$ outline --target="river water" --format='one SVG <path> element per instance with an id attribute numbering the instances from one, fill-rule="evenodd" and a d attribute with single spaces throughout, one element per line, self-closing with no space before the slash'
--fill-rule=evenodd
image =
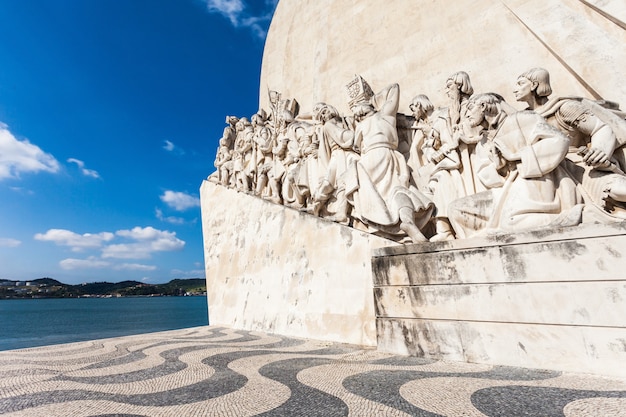
<path id="1" fill-rule="evenodd" d="M 104 298 L 52 299 L 18 299 L 0 300 L 0 351 L 5 350 L 81 341 L 201 326 L 208 324 L 207 299 L 203 296 L 191 296 L 189 297 L 144 297 Z"/>

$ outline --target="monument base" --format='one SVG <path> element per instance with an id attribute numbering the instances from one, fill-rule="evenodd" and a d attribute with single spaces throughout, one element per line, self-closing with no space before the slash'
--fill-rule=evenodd
<path id="1" fill-rule="evenodd" d="M 626 377 L 626 240 L 626 222 L 607 225 L 590 224 L 571 228 L 543 230 L 512 235 L 500 234 L 478 239 L 380 249 L 375 251 L 373 261 L 378 348 L 387 352 L 458 361 L 588 373 Z"/>
<path id="2" fill-rule="evenodd" d="M 376 344 L 375 318 L 372 294 L 371 254 L 373 249 L 398 244 L 385 239 L 265 201 L 204 180 L 200 190 L 210 325 L 223 325 L 237 329 L 262 331 L 284 335 L 371 346 Z"/>

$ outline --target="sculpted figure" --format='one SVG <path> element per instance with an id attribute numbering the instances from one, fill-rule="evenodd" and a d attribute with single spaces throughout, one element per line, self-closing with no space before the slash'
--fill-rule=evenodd
<path id="1" fill-rule="evenodd" d="M 430 240 L 439 241 L 453 239 L 454 235 L 447 218 L 447 207 L 450 202 L 465 195 L 463 182 L 459 169 L 461 167 L 459 155 L 457 151 L 458 143 L 453 137 L 454 128 L 448 128 L 451 124 L 449 115 L 437 113 L 436 117 L 441 128 L 441 124 L 445 122 L 444 137 L 447 142 L 442 142 L 442 135 L 428 123 L 430 117 L 433 113 L 434 107 L 426 95 L 418 95 L 412 101 L 410 107 L 416 118 L 416 137 L 420 141 L 414 141 L 411 151 L 410 168 L 416 159 L 421 159 L 425 165 L 421 169 L 421 174 L 413 177 L 417 179 L 421 176 L 427 179 L 425 187 L 435 206 L 434 216 L 436 233 Z M 412 156 L 417 154 L 418 144 L 421 156 Z M 412 174 L 419 172 L 413 169 Z"/>
<path id="2" fill-rule="evenodd" d="M 274 147 L 274 137 L 271 131 L 266 125 L 265 113 L 262 111 L 254 115 L 251 120 L 254 131 L 254 141 L 256 145 L 257 175 L 255 194 L 263 198 L 271 198 L 272 196 L 280 194 L 276 183 L 272 177 L 270 181 L 271 172 L 273 165 L 273 155 L 272 151 Z"/>
<path id="3" fill-rule="evenodd" d="M 581 216 L 582 206 L 577 198 L 574 184 L 567 176 L 562 163 L 568 151 L 569 141 L 561 132 L 546 123 L 544 119 L 534 112 L 524 111 L 508 115 L 502 110 L 500 97 L 490 94 L 480 94 L 471 98 L 468 104 L 467 117 L 471 127 L 483 127 L 485 133 L 476 146 L 478 166 L 477 177 L 488 190 L 453 201 L 448 208 L 449 219 L 458 237 L 470 237 L 481 231 L 492 229 L 509 231 L 553 225 L 566 226 L 579 224 Z"/>
<path id="4" fill-rule="evenodd" d="M 623 146 L 626 141 L 626 121 L 592 101 L 575 97 L 558 97 L 548 99 L 552 91 L 548 71 L 542 68 L 533 68 L 520 75 L 517 80 L 514 89 L 516 100 L 528 103 L 528 109 L 533 110 L 547 119 L 548 123 L 562 131 L 569 138 L 569 149 L 566 167 L 571 177 L 582 186 L 583 196 L 586 204 L 585 215 L 589 214 L 594 220 L 607 221 L 626 218 L 626 176 L 624 172 L 624 161 L 616 158 L 616 149 L 623 157 Z"/>
<path id="5" fill-rule="evenodd" d="M 287 156 L 284 161 L 286 168 L 286 172 L 283 187 L 283 196 L 284 204 L 288 205 L 293 208 L 300 209 L 306 208 L 308 198 L 310 194 L 311 182 L 315 184 L 317 182 L 315 161 L 317 152 L 317 141 L 313 139 L 313 135 L 312 125 L 303 121 L 295 121 L 288 126 L 287 133 L 288 140 L 287 145 Z"/>
<path id="6" fill-rule="evenodd" d="M 214 165 L 216 167 L 218 175 L 218 182 L 225 186 L 230 186 L 230 173 L 232 169 L 233 165 L 231 160 L 232 156 L 232 151 L 228 147 L 224 145 L 219 145 Z"/>
<path id="7" fill-rule="evenodd" d="M 209 179 L 227 186 L 231 186 L 231 173 L 233 170 L 232 153 L 234 142 L 236 136 L 235 125 L 239 119 L 233 116 L 227 116 L 226 121 L 227 125 L 224 129 L 222 137 L 219 140 L 219 144 L 214 162 L 216 172 L 210 175 Z"/>
<path id="8" fill-rule="evenodd" d="M 294 189 L 299 207 L 309 210 L 311 209 L 313 196 L 317 189 L 320 177 L 318 160 L 319 138 L 316 133 L 314 125 L 307 125 L 300 139 L 300 149 L 301 159 L 299 163 L 298 175 L 294 182 Z"/>
<path id="9" fill-rule="evenodd" d="M 236 187 L 239 191 L 251 192 L 252 183 L 256 170 L 255 149 L 253 145 L 253 139 L 254 131 L 250 123 L 247 118 L 243 117 L 236 123 L 236 136 L 233 154 L 233 170 L 235 175 Z"/>
<path id="10" fill-rule="evenodd" d="M 346 181 L 346 196 L 353 206 L 353 217 L 357 218 L 372 230 L 392 235 L 406 233 L 413 242 L 427 241 L 420 229 L 429 221 L 432 210 L 432 203 L 415 188 L 409 189 L 410 172 L 404 158 L 397 150 L 398 140 L 396 126 L 396 115 L 398 108 L 400 91 L 398 84 L 392 84 L 373 97 L 371 89 L 361 77 L 357 78 L 347 86 L 350 99 L 350 106 L 357 122 L 354 134 L 354 144 L 361 152 L 360 159 L 351 165 Z"/>
<path id="11" fill-rule="evenodd" d="M 471 84 L 469 75 L 465 71 L 460 71 L 450 75 L 446 81 L 446 94 L 449 99 L 448 116 L 451 127 L 457 126 L 461 123 L 462 119 L 466 112 L 469 99 L 474 92 Z"/>
<path id="12" fill-rule="evenodd" d="M 359 156 L 353 149 L 354 141 L 354 132 L 349 129 L 347 123 L 339 114 L 336 108 L 324 103 L 318 103 L 315 107 L 315 118 L 323 125 L 317 134 L 321 135 L 318 156 L 320 167 L 322 171 L 319 186 L 314 195 L 314 204 L 313 211 L 314 215 L 320 215 L 324 212 L 325 216 L 342 223 L 347 223 L 349 219 L 349 206 L 346 195 L 345 174 L 349 165 L 358 160 Z M 328 204 L 333 197 L 335 201 L 332 208 L 329 209 Z"/>
<path id="13" fill-rule="evenodd" d="M 226 116 L 226 123 L 229 125 L 224 128 L 222 139 L 221 137 L 219 141 L 220 146 L 224 146 L 229 149 L 232 149 L 233 147 L 236 136 L 236 127 L 235 129 L 236 123 L 240 120 L 234 116 Z"/>
<path id="14" fill-rule="evenodd" d="M 419 172 L 421 168 L 425 166 L 428 162 L 424 156 L 422 149 L 427 139 L 431 137 L 432 133 L 432 119 L 434 110 L 434 106 L 430 100 L 426 95 L 421 94 L 414 97 L 409 105 L 409 108 L 415 120 L 411 127 L 413 133 L 407 162 L 414 178 L 416 181 L 415 183 L 419 185 Z"/>

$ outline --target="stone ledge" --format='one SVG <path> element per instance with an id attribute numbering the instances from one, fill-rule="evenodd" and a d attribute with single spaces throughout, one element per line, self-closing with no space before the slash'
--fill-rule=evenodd
<path id="1" fill-rule="evenodd" d="M 499 234 L 479 239 L 378 249 L 372 259 L 374 275 L 374 293 L 377 321 L 378 348 L 383 351 L 431 358 L 501 365 L 594 373 L 603 375 L 626 376 L 626 368 L 620 365 L 626 362 L 626 234 L 624 222 L 604 225 L 588 224 L 572 228 L 531 231 L 514 235 Z"/>
<path id="2" fill-rule="evenodd" d="M 384 352 L 446 360 L 497 365 L 515 366 L 562 371 L 573 371 L 607 376 L 626 377 L 626 369 L 623 365 L 626 361 L 626 329 L 579 326 L 563 326 L 528 324 L 406 319 L 377 319 L 378 349 Z"/>

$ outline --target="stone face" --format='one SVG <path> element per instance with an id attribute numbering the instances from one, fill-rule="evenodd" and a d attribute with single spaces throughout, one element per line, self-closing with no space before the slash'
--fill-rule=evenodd
<path id="1" fill-rule="evenodd" d="M 375 92 L 391 82 L 398 82 L 404 88 L 399 109 L 406 110 L 412 97 L 420 93 L 427 94 L 435 104 L 445 102 L 444 84 L 448 74 L 463 69 L 471 76 L 476 93 L 497 92 L 513 104 L 512 88 L 516 75 L 534 66 L 546 67 L 554 78 L 554 95 L 577 95 L 626 103 L 626 84 L 622 82 L 626 65 L 626 23 L 626 14 L 622 0 L 567 1 L 559 0 L 476 0 L 469 2 L 442 2 L 422 0 L 406 0 L 390 3 L 384 0 L 307 0 L 281 0 L 276 9 L 266 41 L 260 84 L 260 107 L 268 108 L 267 88 L 281 90 L 286 96 L 298 98 L 302 108 L 311 109 L 316 102 L 323 101 L 338 107 L 342 113 L 348 111 L 343 84 L 356 73 L 368 80 Z"/>
<path id="2" fill-rule="evenodd" d="M 610 225 L 585 225 L 572 228 L 524 233 L 517 236 L 498 235 L 489 239 L 457 241 L 436 245 L 417 245 L 377 250 L 373 259 L 375 304 L 377 317 L 378 349 L 390 352 L 442 359 L 482 363 L 626 376 L 625 368 L 615 365 L 626 362 L 626 238 L 623 222 Z"/>
<path id="3" fill-rule="evenodd" d="M 332 222 L 323 220 L 205 181 L 201 188 L 202 216 L 209 312 L 209 323 L 247 330 L 260 330 L 284 335 L 297 336 L 371 346 L 376 343 L 370 258 L 372 249 L 389 245 L 394 243 Z"/>

